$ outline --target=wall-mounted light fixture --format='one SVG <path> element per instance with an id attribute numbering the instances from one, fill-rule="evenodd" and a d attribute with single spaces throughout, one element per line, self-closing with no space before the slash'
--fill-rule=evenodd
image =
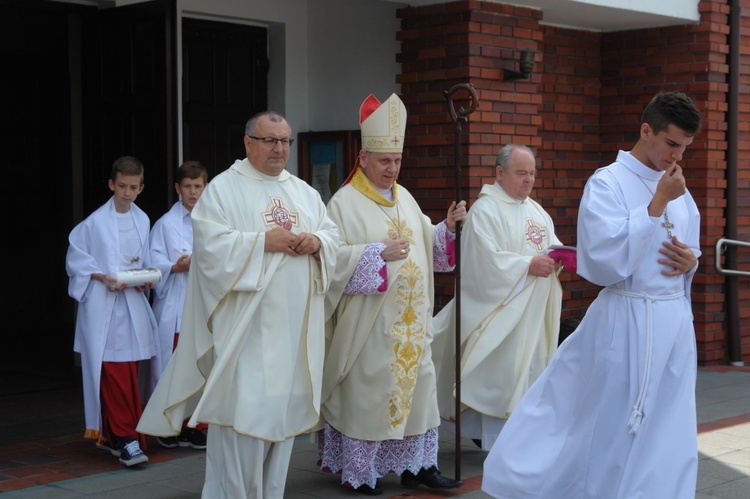
<path id="1" fill-rule="evenodd" d="M 519 64 L 519 71 L 504 69 L 503 72 L 503 79 L 504 81 L 520 79 L 528 79 L 534 68 L 536 51 L 528 49 L 520 49 Z"/>

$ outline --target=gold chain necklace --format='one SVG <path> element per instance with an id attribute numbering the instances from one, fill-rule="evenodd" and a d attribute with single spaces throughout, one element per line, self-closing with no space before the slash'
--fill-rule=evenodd
<path id="1" fill-rule="evenodd" d="M 383 207 L 383 206 L 378 203 L 376 203 L 380 210 L 385 214 L 388 219 L 393 231 L 397 236 L 400 240 L 402 237 L 402 227 L 398 203 L 395 204 L 396 212 L 396 217 L 395 219 L 390 216 Z M 391 230 L 389 230 L 389 235 L 391 235 Z"/>
<path id="2" fill-rule="evenodd" d="M 666 205 L 663 214 L 664 220 L 661 224 L 666 230 L 669 239 L 671 240 L 673 236 L 672 235 L 672 230 L 675 226 L 670 222 L 667 211 Z M 640 175 L 636 174 L 637 177 L 643 184 L 652 195 L 652 199 L 655 194 L 648 185 L 643 179 Z"/>
<path id="3" fill-rule="evenodd" d="M 389 228 L 388 233 L 389 237 L 394 235 L 399 239 L 407 240 L 410 244 L 414 244 L 413 237 L 414 231 L 408 227 L 408 220 L 406 219 L 402 220 L 400 217 L 399 204 L 395 202 L 396 213 L 396 217 L 394 218 L 390 216 L 380 203 L 376 203 L 379 208 L 387 217 Z"/>

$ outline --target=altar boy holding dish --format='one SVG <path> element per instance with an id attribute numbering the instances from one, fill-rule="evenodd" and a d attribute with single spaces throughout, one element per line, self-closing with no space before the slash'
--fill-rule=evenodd
<path id="1" fill-rule="evenodd" d="M 138 379 L 139 361 L 150 359 L 157 354 L 158 330 L 148 299 L 148 294 L 154 283 L 149 281 L 134 286 L 116 279 L 115 275 L 119 272 L 149 267 L 149 217 L 133 203 L 144 188 L 144 167 L 140 160 L 125 155 L 114 162 L 108 184 L 113 196 L 71 231 L 66 258 L 66 270 L 69 276 L 68 294 L 78 302 L 74 344 L 74 350 L 81 355 L 86 430 L 83 438 L 96 439 L 96 446 L 119 458 L 120 463 L 127 467 L 148 462 L 148 457 L 144 454 L 145 438 L 136 432 L 136 426 L 143 411 Z"/>

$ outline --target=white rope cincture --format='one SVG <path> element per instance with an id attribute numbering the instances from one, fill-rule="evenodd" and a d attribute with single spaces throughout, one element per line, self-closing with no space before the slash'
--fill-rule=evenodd
<path id="1" fill-rule="evenodd" d="M 646 355 L 643 375 L 639 393 L 629 419 L 628 423 L 629 433 L 635 435 L 640 427 L 643 417 L 643 412 L 650 376 L 652 352 L 653 336 L 652 305 L 654 301 L 659 301 L 676 299 L 684 296 L 684 291 L 674 294 L 654 297 L 649 295 L 636 293 L 608 286 L 606 289 L 614 293 L 633 298 L 643 298 L 646 302 L 646 320 L 647 324 L 646 337 Z"/>

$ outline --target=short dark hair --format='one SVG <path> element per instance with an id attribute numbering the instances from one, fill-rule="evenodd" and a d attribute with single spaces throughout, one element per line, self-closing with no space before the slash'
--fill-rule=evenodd
<path id="1" fill-rule="evenodd" d="M 285 117 L 280 113 L 275 111 L 263 111 L 252 116 L 247 122 L 245 128 L 245 135 L 249 136 L 255 134 L 255 128 L 258 121 L 262 116 L 267 116 L 270 121 L 278 123 L 285 122 L 287 121 Z"/>
<path id="2" fill-rule="evenodd" d="M 184 178 L 193 179 L 203 178 L 204 183 L 208 183 L 208 175 L 207 170 L 201 162 L 193 160 L 187 160 L 176 170 L 175 182 L 179 184 Z"/>
<path id="3" fill-rule="evenodd" d="M 677 126 L 684 131 L 690 136 L 694 136 L 700 131 L 702 119 L 699 111 L 692 100 L 685 94 L 681 92 L 661 92 L 654 96 L 642 113 L 641 123 L 648 123 L 652 129 L 656 134 L 667 129 L 670 124 Z"/>
<path id="4" fill-rule="evenodd" d="M 111 177 L 112 181 L 116 181 L 117 174 L 120 173 L 124 175 L 140 175 L 140 183 L 143 184 L 144 180 L 144 167 L 142 162 L 133 156 L 124 156 L 117 159 L 113 164 L 111 170 Z"/>

